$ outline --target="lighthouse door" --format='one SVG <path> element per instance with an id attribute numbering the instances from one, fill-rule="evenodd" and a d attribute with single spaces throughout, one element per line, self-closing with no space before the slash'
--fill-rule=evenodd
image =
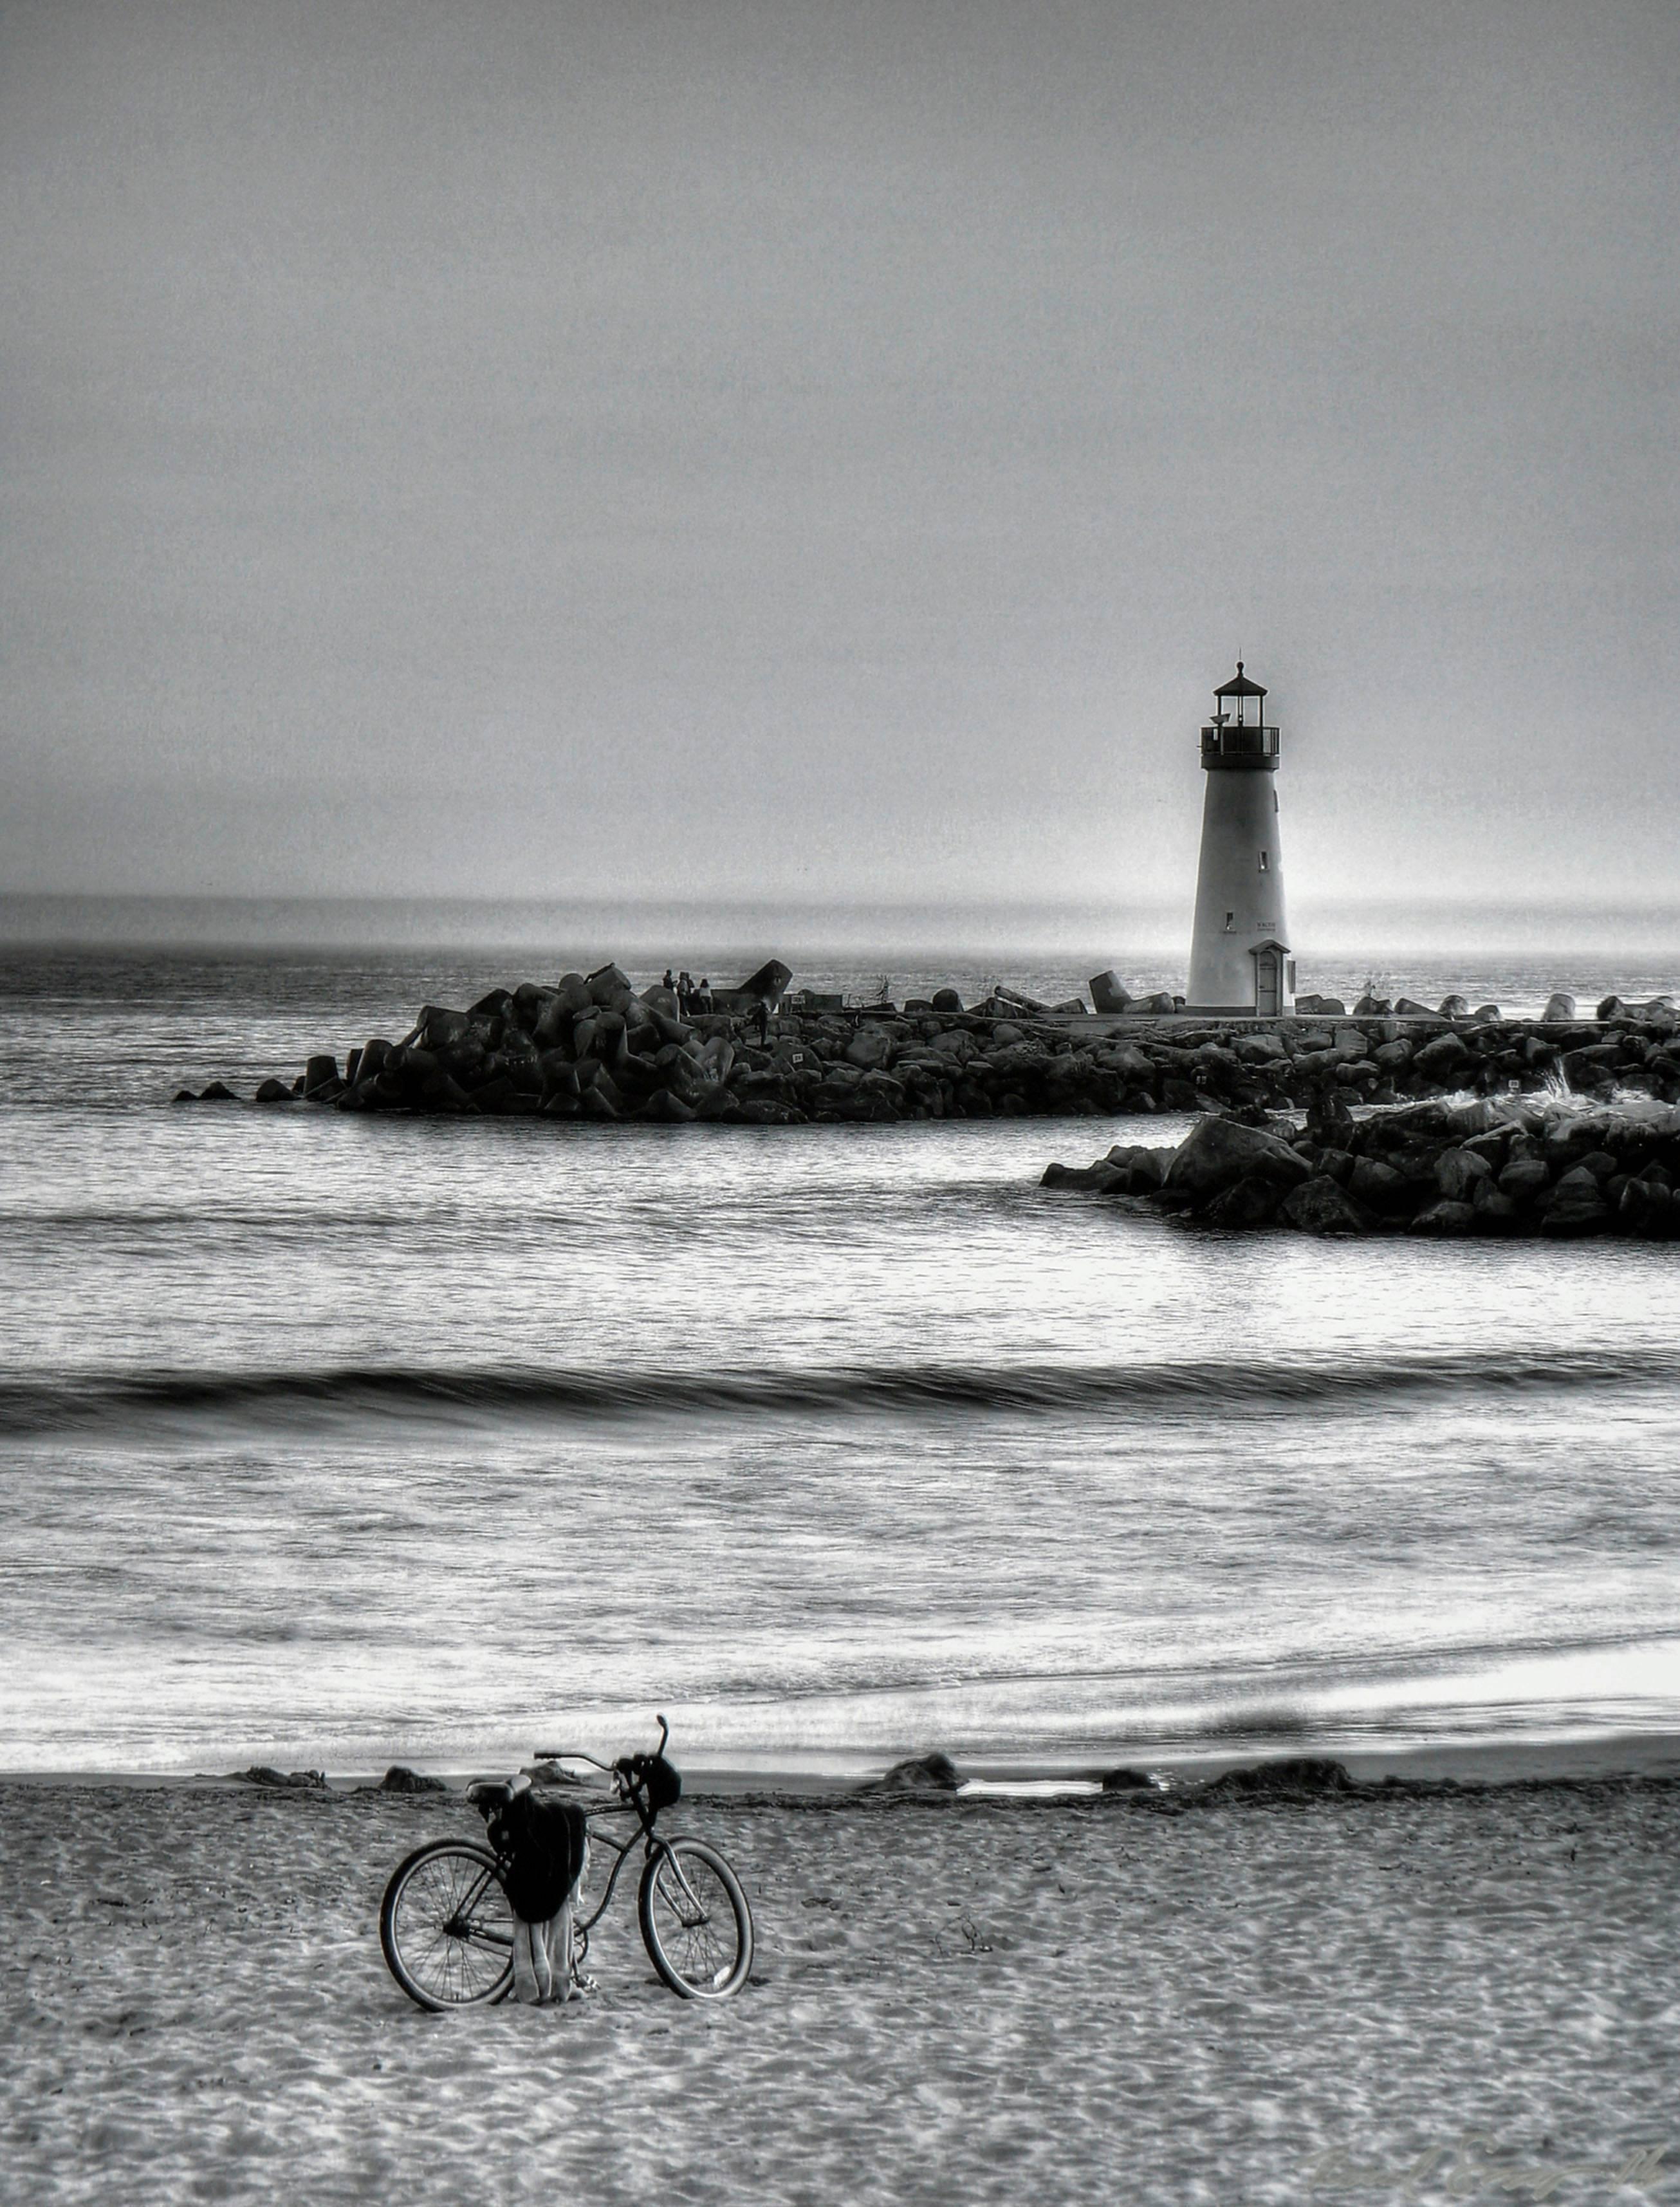
<path id="1" fill-rule="evenodd" d="M 1255 951 L 1255 1014 L 1261 1017 L 1276 1017 L 1281 1010 L 1280 980 L 1280 954 L 1275 948 L 1268 946 Z"/>

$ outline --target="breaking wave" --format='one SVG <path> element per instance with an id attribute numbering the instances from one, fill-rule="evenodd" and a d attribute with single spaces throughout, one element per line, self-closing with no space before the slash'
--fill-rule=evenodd
<path id="1" fill-rule="evenodd" d="M 1142 1416 L 1230 1409 L 1300 1414 L 1438 1396 L 1506 1398 L 1581 1389 L 1656 1389 L 1680 1384 L 1680 1354 L 1589 1352 L 1485 1355 L 1468 1352 L 1285 1365 L 1197 1361 L 1130 1365 L 936 1363 L 700 1371 L 375 1367 L 233 1373 L 99 1373 L 0 1385 L 0 1433 L 17 1437 L 224 1418 L 315 1426 L 373 1419 L 480 1420 L 500 1417 L 557 1422 L 677 1418 L 697 1415 L 859 1416 L 932 1412 L 1064 1415 L 1083 1411 Z"/>

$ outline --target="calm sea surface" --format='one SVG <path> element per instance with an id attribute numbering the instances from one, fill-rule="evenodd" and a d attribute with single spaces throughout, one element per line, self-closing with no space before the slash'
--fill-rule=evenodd
<path id="1" fill-rule="evenodd" d="M 0 1767 L 221 1768 L 257 1759 L 358 1770 L 393 1759 L 487 1766 L 558 1737 L 616 1749 L 666 1710 L 687 1760 L 875 1761 L 909 1749 L 1115 1760 L 1167 1744 L 1532 1737 L 1680 1727 L 1680 1250 L 1639 1246 L 1322 1245 L 1292 1236 L 1223 1237 L 1037 1187 L 1043 1164 L 1183 1131 L 1167 1119 L 722 1130 L 403 1121 L 167 1104 L 176 1086 L 296 1070 L 306 1051 L 404 1031 L 421 1001 L 463 1002 L 523 971 L 505 957 L 0 952 Z M 1559 978 L 1555 965 L 1406 976 L 1523 1005 Z M 1576 985 L 1648 993 L 1676 977 L 1600 956 Z M 984 972 L 1062 995 L 1082 973 L 991 958 Z M 877 973 L 806 960 L 800 978 L 855 989 Z M 954 960 L 896 985 L 981 978 Z"/>

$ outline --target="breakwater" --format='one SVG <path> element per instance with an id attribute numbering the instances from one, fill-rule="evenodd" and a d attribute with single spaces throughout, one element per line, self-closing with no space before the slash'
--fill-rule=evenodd
<path id="1" fill-rule="evenodd" d="M 1318 1108 L 1305 1127 L 1205 1115 L 1175 1150 L 1118 1145 L 1089 1168 L 1047 1167 L 1043 1184 L 1110 1196 L 1139 1196 L 1216 1228 L 1285 1228 L 1320 1236 L 1397 1232 L 1444 1238 L 1478 1235 L 1576 1239 L 1610 1235 L 1665 1242 L 1680 1238 L 1680 1109 L 1637 1097 L 1600 1109 L 1557 1098 L 1537 1101 L 1508 1095 L 1490 1100 L 1420 1104 L 1357 1120 L 1346 1109 Z"/>
<path id="2" fill-rule="evenodd" d="M 1581 1094 L 1640 1091 L 1661 1102 L 1680 1099 L 1680 1023 L 1663 1003 L 1637 1009 L 1611 1000 L 1594 1020 L 1503 1020 L 1491 1011 L 1306 1014 L 1263 1021 L 1130 1010 L 1112 1017 L 996 996 L 969 1010 L 948 990 L 922 1002 L 854 1008 L 730 995 L 712 1012 L 680 1011 L 673 990 L 635 988 L 618 966 L 493 990 L 463 1011 L 426 1005 L 408 1032 L 313 1056 L 300 1073 L 262 1081 L 253 1100 L 273 1106 L 302 1102 L 344 1110 L 758 1125 L 1031 1115 L 1092 1116 L 1187 1110 L 1264 1111 L 1568 1086 Z M 238 1100 L 215 1082 L 177 1102 Z"/>

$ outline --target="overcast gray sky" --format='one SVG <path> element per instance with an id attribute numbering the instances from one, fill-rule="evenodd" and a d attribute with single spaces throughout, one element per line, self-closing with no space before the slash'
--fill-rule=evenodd
<path id="1" fill-rule="evenodd" d="M 1679 7 L 1601 0 L 919 0 L 584 5 L 488 0 L 50 0 L 0 6 L 0 176 L 5 619 L 0 888 L 1045 898 L 1190 894 L 1201 798 L 1195 729 L 1241 645 L 1284 727 L 1284 844 L 1294 894 L 1673 900 L 1679 743 L 1675 718 Z"/>

